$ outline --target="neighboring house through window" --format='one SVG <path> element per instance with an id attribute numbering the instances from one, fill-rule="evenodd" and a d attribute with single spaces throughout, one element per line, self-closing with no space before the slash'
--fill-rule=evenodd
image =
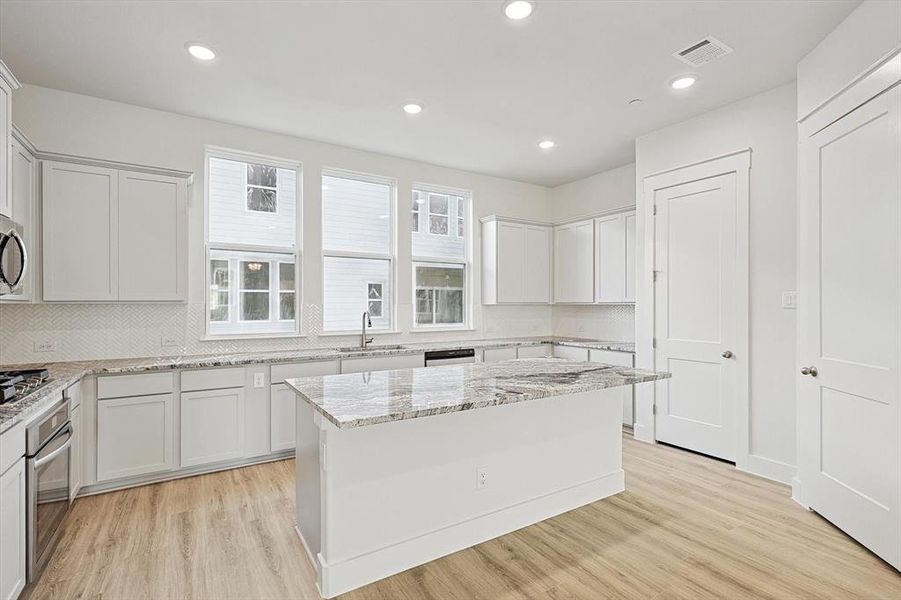
<path id="1" fill-rule="evenodd" d="M 462 191 L 453 191 L 431 186 L 418 185 L 413 189 L 414 207 L 414 218 L 418 218 L 417 200 L 421 200 L 420 207 L 427 204 L 428 228 L 424 231 L 418 227 L 412 227 L 413 280 L 414 284 L 414 328 L 441 327 L 465 327 L 469 321 L 468 279 L 470 271 L 467 241 L 467 216 L 469 212 L 470 193 Z"/>
<path id="2" fill-rule="evenodd" d="M 209 335 L 274 334 L 298 333 L 297 306 L 297 267 L 298 263 L 296 182 L 299 164 L 221 149 L 208 149 L 207 159 L 208 275 L 207 323 Z"/>

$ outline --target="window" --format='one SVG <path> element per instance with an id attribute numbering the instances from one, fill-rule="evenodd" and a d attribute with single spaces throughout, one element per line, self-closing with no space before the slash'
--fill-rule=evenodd
<path id="1" fill-rule="evenodd" d="M 394 183 L 384 178 L 333 171 L 325 171 L 322 178 L 323 246 L 323 330 L 328 332 L 359 331 L 363 312 L 369 312 L 373 330 L 390 329 L 392 325 L 391 285 L 393 269 L 393 231 Z"/>
<path id="2" fill-rule="evenodd" d="M 296 267 L 299 258 L 295 241 L 297 236 L 296 186 L 298 165 L 229 151 L 210 149 L 208 153 L 208 286 L 208 331 L 210 335 L 285 334 L 298 333 Z"/>
<path id="3" fill-rule="evenodd" d="M 278 171 L 276 167 L 258 164 L 246 164 L 246 180 L 247 210 L 255 212 L 272 213 L 277 213 L 277 189 Z"/>
<path id="4" fill-rule="evenodd" d="M 411 222 L 412 232 L 419 232 L 420 228 L 420 207 L 425 201 L 418 191 L 413 191 L 412 215 Z"/>
<path id="5" fill-rule="evenodd" d="M 469 193 L 444 191 L 440 189 L 431 189 L 427 186 L 418 186 L 413 190 L 414 206 L 417 198 L 428 204 L 428 231 L 413 228 L 412 237 L 414 299 L 414 327 L 420 328 L 437 327 L 464 327 L 468 322 L 468 292 L 467 279 L 470 271 L 467 242 L 467 221 Z"/>

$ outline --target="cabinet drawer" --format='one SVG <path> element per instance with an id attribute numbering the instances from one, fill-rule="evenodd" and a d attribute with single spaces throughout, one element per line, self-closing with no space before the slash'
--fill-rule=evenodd
<path id="1" fill-rule="evenodd" d="M 587 362 L 589 359 L 589 353 L 588 349 L 568 346 L 555 346 L 554 351 L 554 356 L 560 358 L 579 361 L 583 361 Z"/>
<path id="2" fill-rule="evenodd" d="M 413 354 L 409 355 L 402 355 L 362 358 L 356 359 L 346 359 L 342 360 L 342 373 L 351 373 L 377 371 L 420 367 L 424 367 L 424 354 Z"/>
<path id="3" fill-rule="evenodd" d="M 592 349 L 590 352 L 590 361 L 631 368 L 633 365 L 633 354 L 625 352 L 602 350 L 596 350 Z"/>
<path id="4" fill-rule="evenodd" d="M 493 349 L 485 349 L 483 353 L 483 361 L 487 363 L 508 360 L 512 360 L 517 358 L 517 348 L 495 348 Z"/>
<path id="5" fill-rule="evenodd" d="M 25 454 L 25 422 L 20 422 L 1 434 L 0 435 L 0 474 L 4 473 L 6 470 Z"/>
<path id="6" fill-rule="evenodd" d="M 340 368 L 338 361 L 312 361 L 309 362 L 271 365 L 271 385 L 283 383 L 286 379 L 313 376 L 339 374 Z"/>
<path id="7" fill-rule="evenodd" d="M 174 389 L 172 372 L 136 374 L 99 377 L 97 381 L 97 399 L 123 397 L 169 393 Z"/>
<path id="8" fill-rule="evenodd" d="M 525 346 L 517 348 L 517 354 L 518 358 L 538 358 L 551 357 L 553 354 L 553 347 L 549 344 L 543 344 L 535 346 Z"/>
<path id="9" fill-rule="evenodd" d="M 210 369 L 183 371 L 181 374 L 181 392 L 217 389 L 244 387 L 245 383 L 244 367 L 233 367 L 229 368 Z"/>

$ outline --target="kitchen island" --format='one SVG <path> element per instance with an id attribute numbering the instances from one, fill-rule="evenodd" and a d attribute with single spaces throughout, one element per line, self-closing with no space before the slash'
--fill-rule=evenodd
<path id="1" fill-rule="evenodd" d="M 621 412 L 623 395 L 630 385 L 666 378 L 669 374 L 558 359 L 523 359 L 510 361 L 300 378 L 285 381 L 297 393 L 296 508 L 298 531 L 315 569 L 320 593 L 327 599 L 390 575 L 623 491 Z"/>

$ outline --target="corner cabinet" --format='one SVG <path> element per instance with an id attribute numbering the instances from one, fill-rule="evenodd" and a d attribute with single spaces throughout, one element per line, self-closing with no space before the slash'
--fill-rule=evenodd
<path id="1" fill-rule="evenodd" d="M 21 86 L 10 70 L 0 60 L 0 214 L 12 218 L 12 211 L 11 198 L 12 188 L 10 180 L 11 164 L 10 146 L 12 138 L 11 106 L 12 102 L 12 92 Z"/>
<path id="2" fill-rule="evenodd" d="M 586 304 L 595 302 L 594 220 L 587 220 L 555 226 L 554 230 L 554 302 L 559 303 L 575 303 Z"/>
<path id="3" fill-rule="evenodd" d="M 595 301 L 599 303 L 634 303 L 635 281 L 635 242 L 636 236 L 635 211 L 601 217 L 595 220 L 595 263 L 597 267 L 595 282 Z"/>
<path id="4" fill-rule="evenodd" d="M 42 171 L 43 253 L 43 300 L 48 301 L 185 301 L 187 287 L 187 178 L 62 162 L 44 161 Z"/>
<path id="5" fill-rule="evenodd" d="M 551 246 L 552 228 L 548 225 L 500 218 L 492 216 L 482 220 L 482 286 L 483 304 L 531 303 L 544 304 L 551 302 L 550 284 L 551 280 Z"/>

